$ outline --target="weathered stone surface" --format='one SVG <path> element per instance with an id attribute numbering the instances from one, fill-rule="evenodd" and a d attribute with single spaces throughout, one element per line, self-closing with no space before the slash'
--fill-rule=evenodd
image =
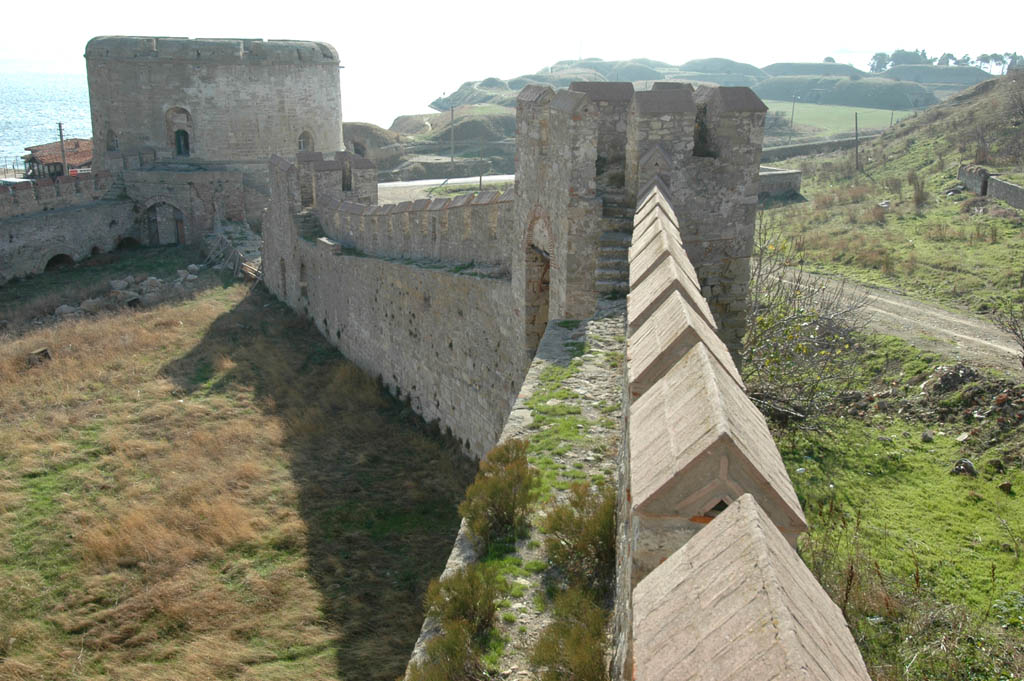
<path id="1" fill-rule="evenodd" d="M 870 677 L 839 608 L 830 599 L 751 495 L 742 496 L 638 585 L 633 594 L 634 667 L 629 677 L 638 681 L 685 679 L 696 681 L 786 679 L 814 679 L 820 681 L 867 681 Z"/>
<path id="2" fill-rule="evenodd" d="M 631 405 L 629 415 L 630 489 L 634 522 L 634 582 L 638 581 L 691 537 L 716 513 L 716 505 L 733 503 L 742 493 L 752 493 L 792 544 L 807 527 L 801 508 L 764 418 L 717 357 L 701 342 L 678 361 L 669 372 Z"/>
<path id="3" fill-rule="evenodd" d="M 630 273 L 631 287 L 628 299 L 629 321 L 628 331 L 632 333 L 641 327 L 650 316 L 673 291 L 680 293 L 691 308 L 697 312 L 708 326 L 715 330 L 716 324 L 709 308 L 699 289 L 676 259 L 669 255 L 670 251 L 666 247 L 662 252 L 663 256 L 644 270 L 647 259 L 633 259 L 630 264 Z M 648 248 L 648 252 L 655 252 L 658 248 Z M 642 272 L 642 275 L 634 276 L 634 272 Z"/>
<path id="4" fill-rule="evenodd" d="M 92 313 L 98 312 L 106 306 L 105 301 L 101 298 L 92 298 L 82 301 L 80 306 L 82 310 Z"/>
<path id="5" fill-rule="evenodd" d="M 728 350 L 713 330 L 678 291 L 673 291 L 648 317 L 645 323 L 629 336 L 627 355 L 627 378 L 629 394 L 635 399 L 642 395 L 663 376 L 696 344 L 703 343 L 726 369 L 727 373 L 742 387 L 742 380 L 729 355 Z"/>

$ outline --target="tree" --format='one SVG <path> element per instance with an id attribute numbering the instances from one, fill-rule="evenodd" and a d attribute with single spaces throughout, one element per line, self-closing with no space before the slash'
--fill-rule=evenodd
<path id="1" fill-rule="evenodd" d="M 992 61 L 992 55 L 987 54 L 982 54 L 977 57 L 977 62 L 985 68 L 991 73 L 991 69 L 987 68 Z"/>
<path id="2" fill-rule="evenodd" d="M 931 60 L 928 58 L 925 50 L 910 51 L 899 49 L 892 53 L 891 58 L 891 63 L 893 66 L 902 65 L 913 65 L 930 64 Z"/>
<path id="3" fill-rule="evenodd" d="M 972 59 L 968 54 L 964 54 L 963 56 L 955 61 L 955 65 L 960 66 L 970 66 L 972 63 Z"/>
<path id="4" fill-rule="evenodd" d="M 952 64 L 956 63 L 956 57 L 951 53 L 946 52 L 937 61 L 937 66 L 949 66 Z"/>
<path id="5" fill-rule="evenodd" d="M 1006 61 L 1003 54 L 997 53 L 993 53 L 989 55 L 990 59 L 990 62 L 994 65 L 1002 67 L 1001 70 L 1001 74 L 1005 73 L 1005 67 Z"/>
<path id="6" fill-rule="evenodd" d="M 835 59 L 833 57 L 829 56 L 824 59 L 824 63 L 836 63 Z"/>
<path id="7" fill-rule="evenodd" d="M 871 58 L 870 65 L 870 72 L 875 73 L 879 73 L 885 71 L 890 62 L 890 57 L 888 53 L 882 52 L 878 52 Z"/>

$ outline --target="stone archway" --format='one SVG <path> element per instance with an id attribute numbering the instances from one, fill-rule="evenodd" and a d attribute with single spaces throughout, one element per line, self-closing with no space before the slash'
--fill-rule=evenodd
<path id="1" fill-rule="evenodd" d="M 143 244 L 148 246 L 169 245 L 181 245 L 188 242 L 188 227 L 185 215 L 174 203 L 164 197 L 156 197 L 146 202 L 139 219 L 139 233 Z"/>
<path id="2" fill-rule="evenodd" d="M 51 271 L 68 268 L 74 265 L 74 260 L 72 256 L 65 253 L 58 253 L 48 258 L 44 266 L 44 271 Z"/>

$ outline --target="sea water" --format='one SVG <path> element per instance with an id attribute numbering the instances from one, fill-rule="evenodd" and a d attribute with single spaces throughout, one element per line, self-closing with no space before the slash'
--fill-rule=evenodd
<path id="1" fill-rule="evenodd" d="M 58 122 L 64 123 L 64 138 L 92 138 L 92 132 L 86 74 L 0 73 L 0 164 L 9 167 L 16 160 L 20 169 L 22 156 L 26 155 L 25 147 L 59 141 Z"/>

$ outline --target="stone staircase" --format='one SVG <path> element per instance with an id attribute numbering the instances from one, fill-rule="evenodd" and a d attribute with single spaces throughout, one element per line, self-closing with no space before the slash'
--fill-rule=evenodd
<path id="1" fill-rule="evenodd" d="M 628 250 L 632 237 L 632 233 L 626 229 L 626 224 L 622 224 L 619 228 L 603 232 L 599 238 L 599 250 L 596 271 L 596 288 L 598 292 L 605 295 L 614 294 L 623 294 L 629 291 L 629 275 Z"/>
<path id="2" fill-rule="evenodd" d="M 300 237 L 308 241 L 315 241 L 321 237 L 325 236 L 323 229 L 317 216 L 313 213 L 312 209 L 308 208 L 295 214 L 294 219 Z"/>

